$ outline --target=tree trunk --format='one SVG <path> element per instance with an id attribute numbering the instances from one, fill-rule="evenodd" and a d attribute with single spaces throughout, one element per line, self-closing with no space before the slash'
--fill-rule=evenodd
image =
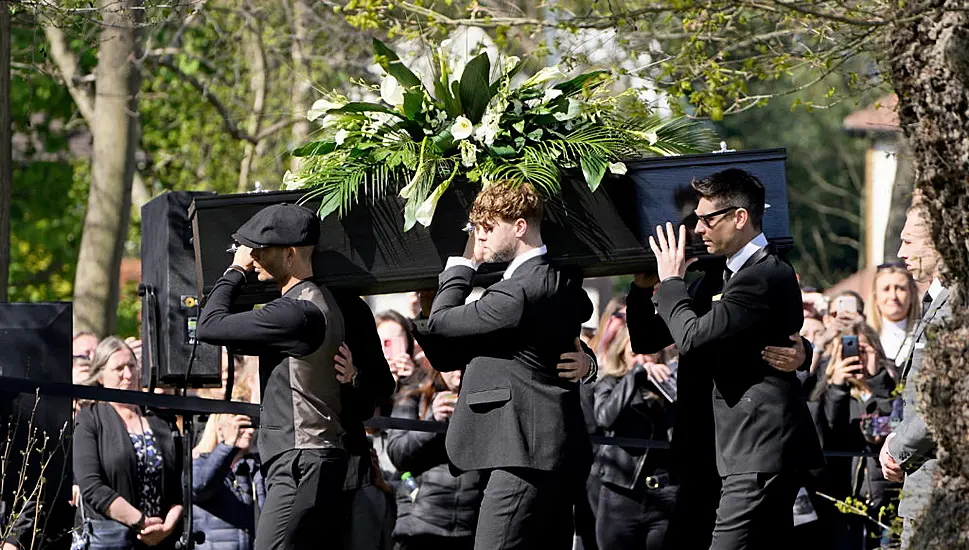
<path id="1" fill-rule="evenodd" d="M 311 9 L 306 0 L 294 0 L 292 8 L 292 37 L 291 52 L 293 68 L 293 80 L 291 100 L 291 110 L 294 116 L 304 117 L 292 127 L 291 136 L 293 147 L 305 143 L 310 131 L 309 121 L 305 120 L 305 116 L 311 106 L 312 94 L 312 86 L 309 61 L 306 54 L 306 49 L 308 45 L 308 35 L 311 23 L 310 18 Z M 292 157 L 290 161 L 292 172 L 298 170 L 301 158 Z"/>
<path id="2" fill-rule="evenodd" d="M 0 0 L 0 302 L 6 302 L 8 298 L 9 268 L 10 260 L 10 222 L 12 199 L 12 141 L 11 82 L 10 62 L 11 58 L 11 17 L 7 0 Z"/>
<path id="3" fill-rule="evenodd" d="M 938 448 L 938 474 L 929 506 L 917 520 L 911 548 L 969 548 L 969 421 L 969 316 L 966 312 L 967 283 L 969 278 L 969 75 L 966 60 L 969 50 L 969 17 L 963 0 L 921 1 L 907 4 L 893 33 L 891 75 L 899 100 L 900 121 L 911 148 L 917 188 L 924 194 L 932 220 L 933 240 L 944 261 L 943 282 L 955 293 L 951 300 L 954 317 L 927 345 L 919 382 L 920 407 Z M 925 10 L 918 18 L 910 16 Z"/>
<path id="4" fill-rule="evenodd" d="M 92 180 L 85 217 L 74 288 L 74 330 L 90 330 L 102 336 L 110 334 L 116 329 L 120 263 L 129 227 L 132 183 L 134 174 L 138 127 L 138 109 L 137 94 L 140 84 L 139 70 L 135 63 L 137 56 L 137 26 L 142 16 L 141 0 L 99 0 L 98 5 L 101 14 L 103 27 L 100 33 L 93 122 L 90 126 L 93 138 Z"/>
<path id="5" fill-rule="evenodd" d="M 249 65 L 250 77 L 250 89 L 253 95 L 252 111 L 248 122 L 247 133 L 253 136 L 258 135 L 263 117 L 268 83 L 267 77 L 266 60 L 261 34 L 262 28 L 256 17 L 249 16 L 243 38 L 246 59 Z M 249 188 L 249 176 L 255 159 L 258 155 L 257 144 L 246 142 L 237 187 L 237 193 L 246 192 Z"/>

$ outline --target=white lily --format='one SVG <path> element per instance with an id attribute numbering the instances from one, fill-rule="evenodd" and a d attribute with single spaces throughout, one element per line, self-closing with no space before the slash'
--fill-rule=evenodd
<path id="1" fill-rule="evenodd" d="M 309 121 L 313 121 L 325 114 L 330 110 L 341 108 L 344 104 L 335 102 L 325 99 L 319 99 L 313 103 L 307 114 L 307 118 Z"/>
<path id="2" fill-rule="evenodd" d="M 334 141 L 338 147 L 342 145 L 345 141 L 348 135 L 347 129 L 341 129 L 334 135 Z"/>
<path id="3" fill-rule="evenodd" d="M 556 66 L 546 67 L 527 80 L 523 84 L 523 86 L 530 86 L 547 82 L 564 76 L 564 75 L 556 64 Z"/>
<path id="4" fill-rule="evenodd" d="M 289 170 L 287 170 L 283 177 L 284 190 L 293 190 L 301 188 L 305 182 L 305 178 L 301 178 Z"/>
<path id="5" fill-rule="evenodd" d="M 381 82 L 380 91 L 381 99 L 388 104 L 396 107 L 402 105 L 404 101 L 404 88 L 399 83 L 396 78 L 391 75 L 386 75 Z"/>
<path id="6" fill-rule="evenodd" d="M 609 164 L 609 171 L 613 174 L 619 175 L 623 175 L 627 173 L 627 169 L 626 165 L 622 162 L 615 162 Z"/>
<path id="7" fill-rule="evenodd" d="M 425 227 L 430 226 L 438 202 L 443 194 L 449 186 L 449 181 L 439 185 L 430 195 L 418 208 L 415 215 L 416 221 Z"/>
<path id="8" fill-rule="evenodd" d="M 556 113 L 553 115 L 556 120 L 561 121 L 570 120 L 580 115 L 582 110 L 582 102 L 573 98 L 569 98 L 569 102 L 568 111 L 565 113 Z"/>
<path id="9" fill-rule="evenodd" d="M 455 140 L 464 140 L 471 136 L 474 132 L 474 127 L 469 119 L 462 115 L 456 118 L 450 129 L 452 135 Z"/>
<path id="10" fill-rule="evenodd" d="M 553 88 L 549 88 L 545 93 L 542 100 L 542 103 L 548 103 L 553 100 L 562 95 L 563 95 L 563 91 Z"/>

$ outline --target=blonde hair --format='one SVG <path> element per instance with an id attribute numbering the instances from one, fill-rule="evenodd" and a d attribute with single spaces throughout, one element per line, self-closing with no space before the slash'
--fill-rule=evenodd
<path id="1" fill-rule="evenodd" d="M 234 416 L 227 414 L 219 413 L 209 415 L 202 435 L 198 443 L 193 449 L 193 458 L 197 458 L 202 454 L 207 454 L 213 452 L 219 442 L 218 431 L 218 425 L 224 418 Z M 252 390 L 249 384 L 248 376 L 241 376 L 239 381 L 246 381 L 240 384 L 233 384 L 232 399 L 234 401 L 250 402 L 252 397 Z M 244 369 L 243 372 L 248 375 L 248 369 Z"/>
<path id="2" fill-rule="evenodd" d="M 512 222 L 518 219 L 524 219 L 530 224 L 539 225 L 544 215 L 544 205 L 541 197 L 532 185 L 526 182 L 516 183 L 509 180 L 501 180 L 486 186 L 476 197 L 469 215 L 471 223 L 483 223 L 491 221 L 502 220 Z"/>
<path id="3" fill-rule="evenodd" d="M 866 315 L 869 322 L 877 334 L 881 333 L 883 326 L 882 314 L 877 301 L 878 281 L 881 276 L 888 274 L 903 274 L 906 278 L 906 284 L 909 296 L 909 306 L 906 318 L 906 332 L 913 330 L 921 315 L 921 309 L 917 286 L 914 278 L 908 270 L 900 266 L 891 265 L 877 270 L 873 277 Z"/>
<path id="4" fill-rule="evenodd" d="M 120 338 L 116 336 L 109 336 L 100 342 L 96 348 L 93 355 L 88 376 L 80 385 L 91 386 L 102 386 L 100 376 L 111 356 L 118 351 L 127 350 L 134 356 L 133 350 Z M 137 357 L 134 362 L 137 364 Z"/>
<path id="5" fill-rule="evenodd" d="M 630 341 L 628 329 L 625 326 L 618 330 L 614 337 L 608 345 L 603 366 L 603 373 L 610 376 L 619 377 L 623 376 L 631 370 L 634 365 L 627 362 L 626 357 L 626 349 Z"/>

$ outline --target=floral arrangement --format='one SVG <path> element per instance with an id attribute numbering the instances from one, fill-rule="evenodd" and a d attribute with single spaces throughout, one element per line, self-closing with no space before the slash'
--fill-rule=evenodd
<path id="1" fill-rule="evenodd" d="M 591 191 L 596 189 L 607 172 L 625 174 L 624 159 L 707 151 L 713 143 L 712 134 L 686 119 L 662 119 L 641 102 L 632 90 L 618 94 L 609 93 L 606 71 L 594 71 L 568 79 L 555 67 L 547 67 L 513 87 L 512 82 L 524 65 L 518 57 L 508 57 L 493 68 L 486 52 L 471 58 L 458 78 L 442 50 L 433 51 L 433 94 L 387 45 L 374 38 L 375 60 L 386 73 L 378 88 L 382 103 L 350 101 L 336 91 L 315 102 L 307 117 L 321 126 L 313 141 L 293 150 L 293 155 L 304 158 L 298 171 L 284 175 L 286 189 L 310 188 L 304 200 L 321 198 L 320 216 L 345 213 L 359 198 L 361 192 L 374 201 L 392 192 L 405 199 L 404 229 L 430 224 L 439 199 L 458 176 L 484 184 L 501 180 L 532 183 L 547 197 L 560 192 L 560 168 L 580 168 Z"/>

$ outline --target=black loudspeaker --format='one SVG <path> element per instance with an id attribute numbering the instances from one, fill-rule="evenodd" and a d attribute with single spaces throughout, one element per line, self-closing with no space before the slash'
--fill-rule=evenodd
<path id="1" fill-rule="evenodd" d="M 39 540 L 32 547 L 60 547 L 73 522 L 74 509 L 67 505 L 71 488 L 71 466 L 70 439 L 72 424 L 71 398 L 28 394 L 15 394 L 5 391 L 0 382 L 0 453 L 7 462 L 4 466 L 5 482 L 0 506 L 8 522 L 11 514 L 20 514 L 23 505 L 22 496 L 29 494 L 43 482 L 37 523 Z M 70 384 L 72 365 L 72 303 L 0 303 L 0 375 L 5 376 Z M 23 483 L 17 482 L 24 473 Z M 10 449 L 2 449 L 9 443 Z"/>
<path id="2" fill-rule="evenodd" d="M 191 225 L 188 218 L 188 209 L 194 198 L 213 194 L 206 192 L 166 192 L 142 206 L 142 307 L 143 377 L 146 386 L 150 375 L 158 385 L 185 387 L 216 387 L 221 385 L 221 351 L 219 347 L 196 341 L 195 335 L 200 306 L 195 287 L 195 264 Z"/>

